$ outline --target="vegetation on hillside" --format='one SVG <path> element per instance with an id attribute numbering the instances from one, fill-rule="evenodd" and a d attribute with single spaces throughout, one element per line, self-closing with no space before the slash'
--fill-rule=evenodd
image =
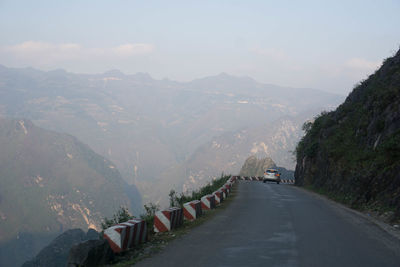
<path id="1" fill-rule="evenodd" d="M 105 217 L 102 222 L 101 225 L 103 231 L 108 228 L 114 225 L 125 222 L 134 218 L 134 216 L 130 214 L 128 208 L 124 207 L 121 206 L 117 212 L 110 218 Z"/>
<path id="2" fill-rule="evenodd" d="M 184 203 L 189 202 L 193 200 L 200 200 L 201 197 L 207 195 L 211 194 L 216 191 L 224 185 L 228 180 L 231 176 L 222 174 L 221 177 L 214 180 L 210 182 L 206 185 L 194 191 L 189 195 L 185 195 L 184 193 L 179 194 L 179 195 L 173 190 L 171 190 L 169 194 L 170 200 L 170 207 L 182 207 Z"/>
<path id="3" fill-rule="evenodd" d="M 296 150 L 297 163 L 296 174 L 297 184 L 308 186 L 335 196 L 339 199 L 355 207 L 371 209 L 382 211 L 393 210 L 392 219 L 400 217 L 400 76 L 400 51 L 396 56 L 387 59 L 379 70 L 357 86 L 342 105 L 334 111 L 324 112 L 317 116 L 313 122 L 306 122 L 303 126 L 305 135 L 298 144 Z"/>
<path id="4" fill-rule="evenodd" d="M 178 195 L 174 190 L 171 190 L 169 195 L 170 199 L 170 207 L 182 207 L 184 203 L 189 202 L 193 200 L 199 200 L 202 196 L 210 194 L 222 187 L 228 180 L 232 176 L 222 174 L 221 177 L 214 180 L 210 182 L 206 185 L 194 191 L 190 195 L 186 195 L 182 193 Z M 111 218 L 105 217 L 101 223 L 103 231 L 104 230 L 113 225 L 120 223 L 125 222 L 135 217 L 131 214 L 127 208 L 121 206 Z M 140 215 L 140 218 L 146 221 L 149 236 L 154 235 L 153 230 L 154 216 L 156 212 L 160 209 L 159 205 L 153 203 L 149 203 L 144 205 L 145 213 Z"/>

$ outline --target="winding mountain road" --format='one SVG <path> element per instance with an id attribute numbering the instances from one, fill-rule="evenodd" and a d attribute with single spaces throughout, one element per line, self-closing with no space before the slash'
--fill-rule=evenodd
<path id="1" fill-rule="evenodd" d="M 322 197 L 290 185 L 281 185 L 251 181 L 240 181 L 236 187 L 236 196 L 226 209 L 222 209 L 214 218 L 195 228 L 185 235 L 171 242 L 162 252 L 140 262 L 136 266 L 303 266 L 307 267 L 318 266 L 400 266 L 400 240 L 383 229 L 366 217 Z"/>

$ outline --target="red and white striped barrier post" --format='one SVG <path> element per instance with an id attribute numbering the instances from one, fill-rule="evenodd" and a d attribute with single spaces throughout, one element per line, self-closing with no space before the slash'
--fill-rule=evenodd
<path id="1" fill-rule="evenodd" d="M 175 207 L 160 211 L 156 211 L 154 218 L 154 232 L 165 232 L 178 227 L 182 225 L 183 223 L 183 213 L 182 208 L 178 208 Z"/>
<path id="2" fill-rule="evenodd" d="M 141 219 L 137 219 L 135 218 L 130 220 L 127 222 L 135 225 L 135 231 L 132 235 L 134 242 L 133 240 L 133 245 L 137 245 L 141 243 L 143 243 L 147 241 L 147 225 L 145 221 Z"/>
<path id="3" fill-rule="evenodd" d="M 185 203 L 183 206 L 183 213 L 185 218 L 190 221 L 197 219 L 198 217 L 202 215 L 201 203 L 199 200 L 196 200 Z"/>
<path id="4" fill-rule="evenodd" d="M 281 179 L 281 182 L 287 184 L 294 184 L 295 180 L 291 179 Z"/>
<path id="5" fill-rule="evenodd" d="M 224 188 L 226 188 L 227 192 L 227 194 L 229 194 L 231 190 L 231 185 L 230 184 L 226 184 L 225 183 Z"/>
<path id="6" fill-rule="evenodd" d="M 225 187 L 221 187 L 220 190 L 221 190 L 223 194 L 223 195 L 224 200 L 227 196 L 227 191 Z"/>
<path id="7" fill-rule="evenodd" d="M 109 227 L 104 232 L 104 237 L 108 242 L 111 248 L 115 253 L 119 253 L 133 247 L 138 244 L 146 241 L 147 237 L 147 231 L 146 224 L 143 220 L 139 219 L 133 219 L 133 220 Z"/>
<path id="8" fill-rule="evenodd" d="M 164 210 L 160 211 L 157 211 L 154 216 L 154 232 L 163 232 L 170 231 L 171 229 L 171 214 L 172 212 L 168 210 Z"/>
<path id="9" fill-rule="evenodd" d="M 116 225 L 108 228 L 104 231 L 104 238 L 107 239 L 110 246 L 114 253 L 119 253 L 126 249 L 124 246 L 125 241 L 127 238 L 126 230 L 126 226 L 120 225 Z"/>
<path id="10" fill-rule="evenodd" d="M 215 196 L 213 195 L 206 195 L 201 198 L 201 204 L 202 210 L 207 210 L 214 209 L 215 207 Z"/>
<path id="11" fill-rule="evenodd" d="M 212 194 L 216 197 L 215 198 L 216 205 L 218 205 L 223 202 L 223 192 L 220 190 L 216 191 Z"/>
<path id="12" fill-rule="evenodd" d="M 181 226 L 183 223 L 183 209 L 181 208 L 173 207 L 168 209 L 172 211 L 171 222 L 171 229 L 174 229 Z"/>

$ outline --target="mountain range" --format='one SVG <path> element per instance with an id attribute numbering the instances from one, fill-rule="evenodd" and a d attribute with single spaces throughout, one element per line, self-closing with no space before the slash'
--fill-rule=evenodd
<path id="1" fill-rule="evenodd" d="M 93 149 L 97 153 L 111 160 L 127 183 L 138 188 L 145 203 L 150 201 L 161 203 L 163 198 L 167 198 L 170 189 L 175 188 L 178 192 L 197 187 L 222 173 L 238 173 L 245 159 L 252 154 L 272 157 L 277 165 L 293 170 L 295 164 L 291 153 L 302 133 L 301 126 L 303 122 L 322 110 L 331 110 L 343 100 L 342 96 L 307 88 L 291 88 L 259 83 L 248 77 L 238 77 L 223 73 L 189 82 L 177 82 L 169 80 L 156 80 L 147 74 L 126 75 L 117 70 L 110 71 L 102 74 L 75 74 L 60 70 L 45 72 L 30 68 L 18 69 L 0 66 L 0 115 L 17 118 L 26 118 L 42 128 L 73 135 Z"/>

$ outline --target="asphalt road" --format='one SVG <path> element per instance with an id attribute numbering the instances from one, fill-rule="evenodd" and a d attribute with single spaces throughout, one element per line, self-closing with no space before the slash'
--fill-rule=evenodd
<path id="1" fill-rule="evenodd" d="M 389 234 L 374 223 L 362 216 L 328 200 L 290 185 L 281 185 L 251 181 L 240 181 L 235 190 L 237 195 L 227 208 L 220 211 L 214 218 L 195 228 L 185 235 L 171 242 L 162 252 L 140 262 L 136 266 L 302 266 L 309 267 L 316 266 L 320 267 L 331 266 L 400 266 L 400 240 Z"/>

